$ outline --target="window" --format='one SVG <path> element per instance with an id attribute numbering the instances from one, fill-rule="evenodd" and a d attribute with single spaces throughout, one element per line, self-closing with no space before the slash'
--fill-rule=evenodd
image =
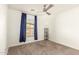
<path id="1" fill-rule="evenodd" d="M 26 37 L 34 37 L 34 16 L 28 15 L 28 17 L 26 23 Z"/>

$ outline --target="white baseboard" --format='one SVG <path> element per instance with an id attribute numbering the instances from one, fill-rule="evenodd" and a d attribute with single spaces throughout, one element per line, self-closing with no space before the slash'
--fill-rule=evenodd
<path id="1" fill-rule="evenodd" d="M 63 43 L 52 40 L 49 41 L 51 41 L 62 45 L 65 46 L 69 47 L 73 49 L 79 50 L 78 48 L 73 47 L 69 45 L 67 45 Z"/>
<path id="2" fill-rule="evenodd" d="M 28 42 L 19 43 L 11 46 L 8 46 L 8 48 L 21 45 L 26 44 L 32 43 L 35 42 L 41 41 L 43 40 L 38 40 L 40 39 Z"/>

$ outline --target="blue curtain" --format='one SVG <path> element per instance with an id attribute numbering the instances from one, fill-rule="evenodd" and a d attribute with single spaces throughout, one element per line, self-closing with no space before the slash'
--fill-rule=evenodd
<path id="1" fill-rule="evenodd" d="M 37 29 L 37 16 L 33 17 L 35 18 L 34 27 L 34 39 L 37 40 L 38 40 Z"/>
<path id="2" fill-rule="evenodd" d="M 20 38 L 19 42 L 25 42 L 26 40 L 26 14 L 24 13 L 23 12 L 21 16 L 21 20 L 20 33 Z"/>

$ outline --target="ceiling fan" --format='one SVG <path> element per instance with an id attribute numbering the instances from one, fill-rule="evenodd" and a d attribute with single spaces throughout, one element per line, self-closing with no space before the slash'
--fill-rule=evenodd
<path id="1" fill-rule="evenodd" d="M 52 8 L 54 5 L 52 4 L 44 4 L 43 7 L 43 12 L 46 12 L 46 14 L 50 15 L 52 14 L 47 11 Z"/>

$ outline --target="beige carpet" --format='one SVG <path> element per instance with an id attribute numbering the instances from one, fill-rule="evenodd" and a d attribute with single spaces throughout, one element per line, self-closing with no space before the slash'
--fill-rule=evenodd
<path id="1" fill-rule="evenodd" d="M 48 40 L 44 40 L 42 41 L 36 42 L 22 45 L 9 48 L 8 53 L 8 55 L 78 55 L 79 53 L 79 51 L 65 46 L 58 44 L 54 42 L 52 42 Z"/>

